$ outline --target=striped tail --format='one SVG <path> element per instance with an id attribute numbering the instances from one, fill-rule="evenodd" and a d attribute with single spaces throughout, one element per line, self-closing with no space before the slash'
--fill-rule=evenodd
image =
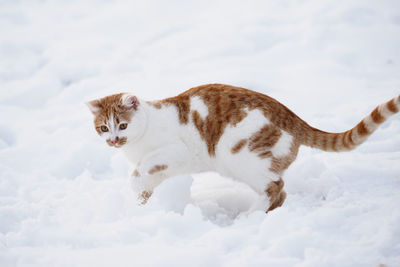
<path id="1" fill-rule="evenodd" d="M 306 130 L 305 136 L 302 141 L 304 145 L 320 149 L 326 151 L 348 151 L 353 149 L 364 142 L 384 121 L 392 115 L 398 112 L 400 108 L 400 96 L 399 96 L 387 102 L 376 107 L 372 112 L 353 128 L 347 131 L 340 133 L 328 133 L 309 126 Z"/>

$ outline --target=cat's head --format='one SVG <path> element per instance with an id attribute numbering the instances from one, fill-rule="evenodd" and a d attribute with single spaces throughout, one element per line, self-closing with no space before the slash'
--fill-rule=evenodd
<path id="1" fill-rule="evenodd" d="M 108 145 L 119 148 L 127 143 L 136 139 L 143 133 L 142 129 L 144 128 L 144 120 L 143 115 L 140 109 L 141 105 L 137 97 L 126 93 L 121 93 L 104 97 L 104 98 L 93 100 L 86 103 L 90 110 L 94 116 L 94 123 L 95 129 L 100 136 L 105 139 Z"/>

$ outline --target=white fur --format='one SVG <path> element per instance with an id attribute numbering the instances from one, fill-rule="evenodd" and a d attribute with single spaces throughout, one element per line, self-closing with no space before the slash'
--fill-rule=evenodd
<path id="1" fill-rule="evenodd" d="M 98 106 L 94 105 L 94 101 L 88 101 L 90 102 L 86 102 L 86 104 L 91 112 L 92 112 L 93 115 L 95 115 L 99 112 L 100 108 Z"/>
<path id="2" fill-rule="evenodd" d="M 129 104 L 128 103 L 128 98 L 132 95 L 127 93 L 126 93 L 124 94 L 123 94 L 121 98 L 122 98 L 122 103 L 125 105 Z"/>
<path id="3" fill-rule="evenodd" d="M 196 96 L 194 96 L 193 98 L 192 96 L 190 103 L 190 107 L 193 112 L 195 109 L 204 120 L 208 115 L 209 111 L 208 112 L 208 108 L 200 97 Z"/>
<path id="4" fill-rule="evenodd" d="M 118 130 L 115 125 L 113 113 L 111 113 L 110 116 L 110 118 L 108 122 L 109 132 L 108 132 L 110 135 L 110 139 L 112 140 L 116 139 L 115 138 L 118 134 Z"/>
<path id="5" fill-rule="evenodd" d="M 394 97 L 394 102 L 399 108 L 400 106 L 400 96 L 399 96 L 395 98 Z"/>
<path id="6" fill-rule="evenodd" d="M 277 158 L 286 156 L 290 153 L 290 149 L 292 145 L 293 136 L 288 133 L 287 132 L 282 130 L 282 134 L 278 141 L 277 142 L 271 149 L 271 151 L 274 157 L 278 157 Z"/>

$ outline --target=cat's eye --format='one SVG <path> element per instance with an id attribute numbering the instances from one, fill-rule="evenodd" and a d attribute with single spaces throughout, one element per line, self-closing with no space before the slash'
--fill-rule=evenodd
<path id="1" fill-rule="evenodd" d="M 125 130 L 127 127 L 127 123 L 121 123 L 119 127 L 120 130 Z"/>
<path id="2" fill-rule="evenodd" d="M 100 128 L 102 132 L 108 132 L 108 130 L 109 130 L 107 126 L 102 125 Z"/>

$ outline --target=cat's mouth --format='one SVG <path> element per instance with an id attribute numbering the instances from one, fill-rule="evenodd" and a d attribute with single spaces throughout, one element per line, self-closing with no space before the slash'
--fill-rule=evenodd
<path id="1" fill-rule="evenodd" d="M 125 144 L 126 144 L 127 140 L 127 137 L 123 137 L 121 138 L 117 137 L 113 140 L 109 139 L 106 140 L 108 145 L 112 147 L 119 148 Z"/>

